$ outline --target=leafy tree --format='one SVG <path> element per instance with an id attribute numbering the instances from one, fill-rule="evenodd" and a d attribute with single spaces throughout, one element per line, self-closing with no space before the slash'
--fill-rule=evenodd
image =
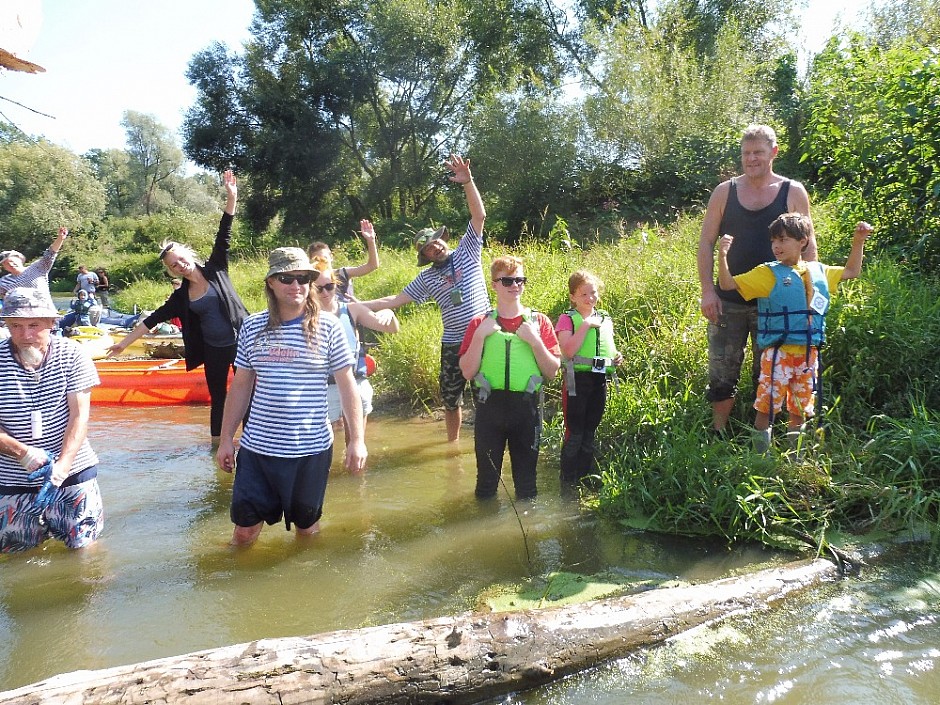
<path id="1" fill-rule="evenodd" d="M 54 237 L 56 230 L 63 225 L 74 231 L 90 231 L 105 212 L 105 191 L 97 181 L 88 163 L 68 150 L 41 139 L 35 142 L 0 142 L 0 239 L 5 246 L 19 249 L 29 259 L 40 254 Z"/>
<path id="2" fill-rule="evenodd" d="M 90 164 L 98 181 L 104 188 L 107 198 L 107 214 L 113 216 L 123 216 L 131 213 L 142 200 L 141 185 L 135 181 L 131 172 L 131 158 L 127 151 L 118 149 L 92 149 L 83 156 Z"/>
<path id="3" fill-rule="evenodd" d="M 184 161 L 183 154 L 168 128 L 160 124 L 154 116 L 129 110 L 124 113 L 122 122 L 127 138 L 127 152 L 130 158 L 128 169 L 140 193 L 143 210 L 147 215 L 166 207 L 172 200 L 166 192 L 164 181 L 179 173 Z"/>
<path id="4" fill-rule="evenodd" d="M 830 199 L 838 206 L 842 228 L 849 233 L 856 220 L 863 218 L 876 223 L 876 243 L 920 264 L 927 271 L 935 272 L 940 260 L 940 198 L 940 174 L 935 167 L 940 151 L 940 62 L 933 48 L 902 43 L 886 49 L 860 35 L 854 35 L 844 47 L 834 40 L 816 59 L 812 69 L 809 93 L 809 118 L 804 141 L 806 161 L 815 169 L 822 187 L 831 191 Z"/>
<path id="5" fill-rule="evenodd" d="M 187 78 L 197 87 L 197 101 L 184 122 L 184 146 L 188 156 L 202 166 L 219 168 L 225 160 L 253 176 L 246 206 L 256 228 L 264 228 L 277 213 L 284 212 L 283 229 L 294 234 L 314 226 L 327 205 L 339 203 L 345 194 L 354 194 L 371 211 L 387 218 L 412 219 L 433 206 L 443 182 L 437 176 L 446 151 L 461 144 L 476 101 L 498 89 L 518 87 L 524 91 L 557 84 L 567 65 L 558 58 L 557 44 L 565 35 L 557 8 L 534 0 L 446 0 L 430 4 L 421 0 L 333 1 L 272 0 L 259 4 L 245 56 L 237 57 L 218 44 L 200 53 L 191 62 Z"/>
<path id="6" fill-rule="evenodd" d="M 524 232 L 536 232 L 544 235 L 543 226 L 550 226 L 557 216 L 578 209 L 573 197 L 573 186 L 577 181 L 578 156 L 579 112 L 576 108 L 535 98 L 518 99 L 515 95 L 495 98 L 480 109 L 469 134 L 476 177 L 485 193 L 488 214 L 487 225 L 490 235 L 513 245 Z"/>

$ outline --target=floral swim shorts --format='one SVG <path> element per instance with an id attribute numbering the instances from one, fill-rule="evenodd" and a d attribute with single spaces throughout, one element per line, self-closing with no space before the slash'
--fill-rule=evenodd
<path id="1" fill-rule="evenodd" d="M 770 414 L 772 404 L 774 413 L 780 412 L 786 399 L 789 414 L 810 418 L 815 414 L 815 380 L 818 364 L 818 355 L 816 347 L 811 347 L 808 357 L 805 352 L 794 353 L 768 347 L 762 352 L 760 376 L 754 408 L 759 412 Z"/>
<path id="2" fill-rule="evenodd" d="M 84 482 L 59 488 L 51 506 L 40 516 L 35 513 L 36 493 L 0 494 L 0 553 L 11 553 L 32 549 L 51 537 L 62 542 L 69 548 L 80 548 L 91 544 L 100 536 L 104 521 L 102 501 L 97 479 L 93 478 Z"/>

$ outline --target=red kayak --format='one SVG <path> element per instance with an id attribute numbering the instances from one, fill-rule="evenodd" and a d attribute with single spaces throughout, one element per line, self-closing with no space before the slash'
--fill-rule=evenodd
<path id="1" fill-rule="evenodd" d="M 203 370 L 199 368 L 186 372 L 184 359 L 177 359 L 161 362 L 154 360 L 123 360 L 105 359 L 94 361 L 102 384 L 91 389 L 91 403 L 102 405 L 169 405 L 209 403 L 210 398 Z"/>

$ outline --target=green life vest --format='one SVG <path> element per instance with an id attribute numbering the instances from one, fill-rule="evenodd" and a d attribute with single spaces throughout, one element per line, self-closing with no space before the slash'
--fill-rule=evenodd
<path id="1" fill-rule="evenodd" d="M 492 390 L 506 390 L 520 392 L 534 392 L 540 389 L 543 379 L 531 346 L 516 335 L 501 328 L 487 337 L 484 343 L 479 373 L 475 376 L 474 381 L 481 390 L 481 400 Z M 527 308 L 523 313 L 523 322 L 532 320 L 532 311 Z M 487 315 L 497 320 L 496 311 L 491 311 Z"/>
<path id="2" fill-rule="evenodd" d="M 601 316 L 602 322 L 600 328 L 593 328 L 588 331 L 579 350 L 571 360 L 574 370 L 579 372 L 590 371 L 610 373 L 614 371 L 613 359 L 617 353 L 614 339 L 612 319 L 606 311 L 595 310 L 595 315 Z M 572 309 L 567 312 L 573 323 L 573 332 L 577 331 L 583 322 L 584 318 L 577 310 Z"/>

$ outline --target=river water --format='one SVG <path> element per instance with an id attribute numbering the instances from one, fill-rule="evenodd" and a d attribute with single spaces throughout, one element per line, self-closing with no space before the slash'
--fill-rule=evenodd
<path id="1" fill-rule="evenodd" d="M 559 492 L 552 457 L 540 469 L 540 496 L 534 503 L 514 505 L 503 491 L 494 502 L 480 503 L 473 496 L 475 471 L 470 432 L 456 449 L 443 442 L 444 426 L 427 420 L 373 417 L 369 422 L 370 469 L 363 477 L 350 476 L 334 460 L 320 535 L 300 541 L 280 526 L 266 527 L 258 543 L 246 551 L 228 547 L 231 477 L 216 470 L 207 437 L 207 407 L 93 408 L 91 439 L 101 459 L 99 478 L 108 513 L 104 536 L 92 550 L 71 553 L 52 541 L 27 554 L 0 558 L 0 690 L 12 689 L 59 673 L 125 664 L 268 637 L 299 635 L 440 616 L 481 608 L 481 595 L 554 571 L 613 574 L 627 580 L 703 581 L 784 560 L 757 547 L 728 550 L 721 545 L 624 531 L 604 523 Z M 497 699 L 493 703 L 732 703 L 936 703 L 940 697 L 940 634 L 936 617 L 940 580 L 920 551 L 894 559 L 891 569 L 867 569 L 861 577 L 816 590 L 767 614 L 737 619 L 717 629 L 708 629 L 538 690 Z"/>

